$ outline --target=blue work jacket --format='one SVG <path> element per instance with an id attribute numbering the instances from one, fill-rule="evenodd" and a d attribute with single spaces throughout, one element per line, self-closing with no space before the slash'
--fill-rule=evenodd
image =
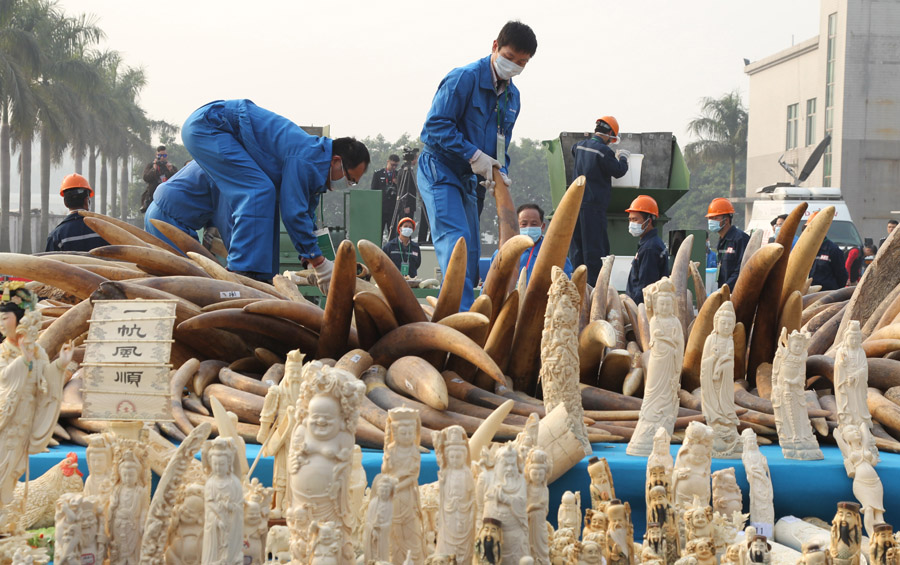
<path id="1" fill-rule="evenodd" d="M 579 142 L 572 147 L 572 153 L 575 160 L 574 169 L 574 179 L 584 174 L 586 181 L 583 203 L 593 203 L 604 204 L 608 202 L 611 189 L 611 177 L 620 178 L 625 175 L 628 170 L 628 161 L 624 156 L 617 159 L 614 150 L 595 135 L 588 139 Z"/>
<path id="2" fill-rule="evenodd" d="M 810 272 L 813 285 L 821 285 L 823 291 L 841 289 L 847 284 L 848 274 L 845 264 L 845 256 L 839 246 L 826 237 L 820 247 Z"/>
<path id="3" fill-rule="evenodd" d="M 309 135 L 289 119 L 259 107 L 248 99 L 220 101 L 222 108 L 222 117 L 229 122 L 235 137 L 275 186 L 277 191 L 281 217 L 289 236 L 300 256 L 311 259 L 322 255 L 315 236 L 315 215 L 320 195 L 328 190 L 327 182 L 332 154 L 332 139 Z M 242 210 L 235 210 L 235 215 L 242 215 Z"/>
<path id="4" fill-rule="evenodd" d="M 742 259 L 750 238 L 750 236 L 736 227 L 732 225 L 724 235 L 721 235 L 717 246 L 719 270 L 717 280 L 718 286 L 721 287 L 726 283 L 733 292 L 739 275 Z"/>
<path id="5" fill-rule="evenodd" d="M 512 130 L 520 111 L 520 98 L 518 90 L 511 80 L 506 82 L 506 90 L 499 95 L 495 92 L 491 67 L 491 56 L 487 56 L 468 65 L 454 69 L 442 80 L 435 95 L 420 136 L 429 151 L 459 176 L 473 174 L 469 162 L 478 149 L 501 162 L 501 170 L 506 174 L 510 162 L 508 150 L 512 137 Z M 498 120 L 498 109 L 500 115 L 499 126 L 505 137 L 507 150 L 503 156 L 497 156 Z"/>
<path id="6" fill-rule="evenodd" d="M 89 251 L 95 248 L 108 245 L 106 241 L 99 235 L 87 226 L 82 216 L 76 212 L 70 212 L 49 235 L 46 246 L 45 251 L 49 252 L 62 251 Z"/>
<path id="7" fill-rule="evenodd" d="M 627 282 L 626 293 L 637 305 L 644 302 L 643 290 L 645 287 L 658 281 L 669 274 L 668 265 L 668 252 L 656 229 L 653 228 L 641 236 L 637 252 L 633 261 Z"/>

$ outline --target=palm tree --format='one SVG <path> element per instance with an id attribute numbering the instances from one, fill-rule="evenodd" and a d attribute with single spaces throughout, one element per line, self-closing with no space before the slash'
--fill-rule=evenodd
<path id="1" fill-rule="evenodd" d="M 730 182 L 729 193 L 732 198 L 736 197 L 735 184 L 737 162 L 746 156 L 747 147 L 748 115 L 739 92 L 735 90 L 717 99 L 706 97 L 701 100 L 701 115 L 688 124 L 688 131 L 701 139 L 685 146 L 685 155 L 689 164 L 713 164 L 721 162 L 730 163 Z"/>
<path id="2" fill-rule="evenodd" d="M 39 45 L 33 33 L 22 26 L 26 11 L 22 0 L 0 0 L 0 251 L 6 252 L 11 250 L 10 240 L 9 219 L 11 187 L 10 130 L 11 120 L 32 113 L 33 98 L 28 87 L 31 70 L 39 65 Z"/>

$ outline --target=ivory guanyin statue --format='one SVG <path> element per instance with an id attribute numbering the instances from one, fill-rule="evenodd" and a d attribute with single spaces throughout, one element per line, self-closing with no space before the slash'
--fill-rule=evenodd
<path id="1" fill-rule="evenodd" d="M 473 555 L 475 535 L 475 483 L 472 471 L 467 434 L 461 426 L 455 425 L 432 433 L 433 442 L 439 470 L 438 475 L 439 492 L 438 527 L 435 554 L 454 554 L 461 563 L 470 563 Z"/>
<path id="2" fill-rule="evenodd" d="M 755 432 L 748 427 L 741 433 L 743 444 L 742 461 L 746 477 L 750 486 L 749 496 L 750 506 L 750 522 L 757 532 L 769 536 L 774 535 L 774 527 L 775 523 L 773 499 L 773 489 L 766 457 L 760 452 Z"/>
<path id="3" fill-rule="evenodd" d="M 835 399 L 838 409 L 837 418 L 839 426 L 865 424 L 871 432 L 872 426 L 872 421 L 867 402 L 868 374 L 868 364 L 865 352 L 862 347 L 863 338 L 858 320 L 851 321 L 842 341 L 836 350 L 834 365 L 834 383 Z M 873 436 L 869 434 L 869 448 L 878 456 Z"/>
<path id="4" fill-rule="evenodd" d="M 813 433 L 803 393 L 805 386 L 808 335 L 795 330 L 788 335 L 785 327 L 782 332 L 773 364 L 772 376 L 773 386 L 771 395 L 779 441 L 784 457 L 788 459 L 815 460 L 824 458 Z"/>
<path id="5" fill-rule="evenodd" d="M 552 270 L 552 277 L 541 342 L 541 355 L 540 380 L 542 385 L 544 406 L 548 415 L 558 404 L 564 404 L 567 415 L 566 421 L 567 426 L 582 444 L 585 455 L 590 455 L 592 451 L 584 421 L 584 415 L 579 385 L 580 381 L 577 331 L 581 299 L 575 286 L 561 268 L 554 266 Z"/>
<path id="6" fill-rule="evenodd" d="M 424 563 L 425 556 L 424 523 L 419 496 L 418 483 L 420 464 L 420 455 L 418 448 L 421 430 L 421 424 L 418 410 L 407 408 L 393 408 L 388 413 L 384 458 L 382 464 L 382 472 L 395 478 L 397 482 L 394 495 L 394 507 L 391 535 L 391 561 L 395 563 L 403 562 L 408 557 L 417 565 Z"/>
<path id="7" fill-rule="evenodd" d="M 395 478 L 382 473 L 376 476 L 373 481 L 365 519 L 363 535 L 363 544 L 364 562 L 369 563 L 376 561 L 390 561 L 390 545 L 393 511 L 393 499 L 397 482 Z"/>
<path id="8" fill-rule="evenodd" d="M 713 442 L 713 457 L 718 458 L 735 458 L 740 456 L 741 448 L 737 428 L 739 421 L 736 413 L 734 399 L 734 372 L 735 354 L 733 335 L 736 319 L 732 302 L 727 300 L 719 308 L 714 317 L 714 330 L 706 339 L 703 350 L 700 370 L 702 410 L 707 425 L 713 428 L 715 435 Z"/>
<path id="9" fill-rule="evenodd" d="M 86 457 L 88 469 L 88 476 L 84 484 L 84 494 L 88 496 L 96 496 L 103 500 L 108 500 L 115 480 L 113 469 L 115 437 L 110 433 L 101 433 L 88 436 L 88 445 L 86 449 Z"/>
<path id="10" fill-rule="evenodd" d="M 525 465 L 525 473 L 527 488 L 527 507 L 530 554 L 537 565 L 549 565 L 549 534 L 547 526 L 547 517 L 549 509 L 549 492 L 547 481 L 551 467 L 551 462 L 548 455 L 542 449 L 532 449 L 528 454 Z"/>
<path id="11" fill-rule="evenodd" d="M 349 501 L 349 486 L 356 427 L 360 408 L 366 386 L 349 372 L 325 366 L 319 360 L 304 364 L 295 415 L 297 423 L 292 433 L 288 457 L 288 465 L 291 506 L 286 516 L 291 535 L 291 550 L 294 561 L 307 562 L 310 548 L 308 536 L 313 522 L 338 524 L 338 531 L 341 538 L 341 564 L 349 563 L 354 559 L 351 539 L 352 529 L 352 514 Z"/>
<path id="12" fill-rule="evenodd" d="M 527 488 L 523 472 L 523 463 L 519 459 L 517 450 L 512 443 L 506 443 L 499 449 L 493 473 L 494 477 L 491 488 L 487 491 L 484 508 L 484 518 L 493 518 L 500 522 L 502 534 L 502 564 L 507 565 L 517 565 L 520 558 L 529 553 L 529 528 L 527 510 Z"/>
<path id="13" fill-rule="evenodd" d="M 124 565 L 138 565 L 140 558 L 140 550 L 144 526 L 149 506 L 147 495 L 147 487 L 144 481 L 145 462 L 141 451 L 135 447 L 128 447 L 120 450 L 116 467 L 117 480 L 113 487 L 107 510 L 107 527 L 109 534 L 109 562 Z"/>
<path id="14" fill-rule="evenodd" d="M 626 450 L 626 454 L 646 457 L 652 453 L 654 436 L 661 427 L 669 436 L 673 432 L 679 406 L 678 394 L 684 350 L 684 340 L 682 324 L 675 314 L 676 297 L 674 285 L 668 277 L 664 277 L 659 281 L 645 288 L 644 292 L 650 329 L 650 353 L 646 368 L 646 379 L 638 423 Z"/>
<path id="15" fill-rule="evenodd" d="M 26 471 L 29 455 L 43 452 L 50 442 L 59 414 L 66 370 L 73 357 L 73 347 L 71 341 L 63 345 L 56 360 L 51 363 L 47 353 L 36 341 L 42 325 L 41 311 L 35 309 L 36 297 L 18 281 L 4 283 L 2 299 L 0 303 L 0 332 L 5 338 L 0 345 L 0 531 L 7 531 L 12 527 L 14 510 L 8 506 L 14 501 L 16 484 Z"/>
<path id="16" fill-rule="evenodd" d="M 884 489 L 881 481 L 874 467 L 879 460 L 877 451 L 871 448 L 869 427 L 862 420 L 858 425 L 850 424 L 840 425 L 834 432 L 834 436 L 843 455 L 845 468 L 848 476 L 853 480 L 852 489 L 854 495 L 862 507 L 866 532 L 870 538 L 875 534 L 875 525 L 884 521 Z"/>
<path id="17" fill-rule="evenodd" d="M 220 436 L 204 443 L 202 450 L 202 461 L 208 477 L 204 487 L 204 533 L 202 551 L 202 563 L 221 563 L 225 565 L 234 565 L 243 563 L 244 498 L 241 480 L 237 474 L 238 464 L 238 451 L 233 439 Z"/>

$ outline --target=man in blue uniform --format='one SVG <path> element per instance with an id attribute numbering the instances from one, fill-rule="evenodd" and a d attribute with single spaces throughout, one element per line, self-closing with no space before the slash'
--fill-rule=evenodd
<path id="1" fill-rule="evenodd" d="M 355 185 L 367 169 L 370 159 L 365 145 L 352 138 L 331 139 L 309 135 L 288 119 L 257 106 L 250 100 L 220 100 L 205 105 L 189 116 L 182 129 L 183 143 L 219 194 L 214 206 L 216 219 L 227 217 L 231 224 L 230 242 L 226 240 L 229 270 L 268 282 L 278 270 L 279 212 L 288 234 L 300 256 L 311 264 L 316 271 L 320 289 L 326 291 L 331 279 L 333 263 L 322 255 L 315 234 L 315 213 L 320 194 L 328 190 Z M 199 196 L 187 190 L 179 194 L 181 199 L 172 201 L 172 206 L 190 206 Z M 222 232 L 224 225 L 215 225 Z"/>
<path id="2" fill-rule="evenodd" d="M 838 245 L 830 240 L 826 236 L 821 245 L 809 275 L 812 280 L 812 285 L 821 285 L 821 291 L 834 290 L 845 287 L 849 278 L 846 267 L 844 254 Z M 807 219 L 807 226 L 812 219 L 819 212 L 815 212 Z"/>
<path id="3" fill-rule="evenodd" d="M 178 228 L 192 237 L 198 240 L 198 230 L 214 226 L 219 230 L 227 249 L 231 236 L 231 214 L 227 207 L 218 207 L 220 194 L 217 186 L 209 178 L 196 161 L 192 160 L 165 182 L 161 183 L 154 192 L 152 199 L 145 213 L 144 222 L 144 230 L 174 246 L 176 246 L 149 221 L 153 219 L 161 220 Z"/>
<path id="4" fill-rule="evenodd" d="M 656 220 L 659 215 L 658 204 L 652 197 L 640 194 L 626 211 L 629 215 L 629 234 L 640 239 L 638 249 L 632 264 L 627 283 L 626 292 L 636 304 L 640 304 L 644 301 L 643 291 L 645 287 L 658 281 L 669 274 L 668 267 L 668 254 L 665 246 L 658 234 L 655 225 Z"/>
<path id="5" fill-rule="evenodd" d="M 735 211 L 730 201 L 724 198 L 715 198 L 710 202 L 707 215 L 709 232 L 719 233 L 719 241 L 717 245 L 719 270 L 716 284 L 720 287 L 727 284 L 732 291 L 737 281 L 743 256 L 749 241 L 749 235 L 732 225 L 733 218 Z"/>
<path id="6" fill-rule="evenodd" d="M 543 209 L 535 203 L 527 203 L 518 207 L 517 212 L 520 234 L 529 236 L 534 243 L 533 247 L 522 253 L 517 273 L 526 268 L 526 282 L 530 280 L 533 268 L 543 242 L 543 235 L 546 227 Z M 567 256 L 563 268 L 567 276 L 571 277 L 573 270 L 573 266 Z M 494 252 L 492 259 L 498 254 L 499 250 Z"/>
<path id="7" fill-rule="evenodd" d="M 45 251 L 49 252 L 60 251 L 88 251 L 108 244 L 105 240 L 86 225 L 82 216 L 78 214 L 78 210 L 89 210 L 91 198 L 95 195 L 86 178 L 79 174 L 74 173 L 65 177 L 62 181 L 60 193 L 69 212 L 59 225 L 49 234 Z"/>
<path id="8" fill-rule="evenodd" d="M 602 259 L 610 254 L 610 246 L 608 238 L 606 213 L 611 193 L 611 177 L 620 178 L 628 171 L 628 157 L 630 153 L 626 150 L 620 150 L 618 158 L 615 151 L 609 147 L 609 143 L 618 141 L 619 124 L 613 116 L 605 116 L 596 121 L 595 132 L 591 138 L 582 141 L 573 146 L 572 151 L 575 160 L 574 179 L 583 174 L 586 178 L 586 186 L 581 206 L 570 246 L 570 256 L 575 266 L 586 265 L 589 284 L 594 284 L 602 266 Z"/>
<path id="9" fill-rule="evenodd" d="M 417 175 L 418 185 L 428 216 L 437 257 L 442 272 L 446 272 L 453 248 L 460 237 L 465 239 L 468 253 L 465 285 L 461 302 L 461 310 L 468 310 L 474 299 L 473 287 L 477 284 L 480 241 L 477 184 L 480 179 L 488 188 L 493 189 L 493 168 L 498 166 L 506 184 L 510 184 L 508 174 L 509 157 L 506 150 L 520 109 L 519 92 L 511 79 L 520 73 L 536 51 L 537 41 L 531 27 L 516 21 L 511 21 L 504 25 L 493 44 L 491 55 L 463 67 L 452 70 L 440 83 L 420 136 L 425 145 L 420 155 Z"/>

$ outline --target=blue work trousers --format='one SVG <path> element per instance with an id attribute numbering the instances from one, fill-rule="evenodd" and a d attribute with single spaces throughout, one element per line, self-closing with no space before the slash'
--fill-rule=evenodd
<path id="1" fill-rule="evenodd" d="M 610 246 L 607 231 L 607 219 L 606 214 L 609 199 L 608 195 L 602 202 L 582 202 L 570 247 L 570 258 L 572 263 L 576 268 L 583 264 L 587 266 L 587 280 L 594 285 L 602 266 L 602 259 L 610 254 Z"/>
<path id="2" fill-rule="evenodd" d="M 446 274 L 452 252 L 459 238 L 464 238 L 467 246 L 467 255 L 466 278 L 459 311 L 468 311 L 474 300 L 474 290 L 479 278 L 478 263 L 480 252 L 480 236 L 475 175 L 458 175 L 449 167 L 429 152 L 425 150 L 420 156 L 418 166 L 418 187 L 426 209 L 432 232 L 432 237 L 437 258 L 443 275 Z"/>
<path id="3" fill-rule="evenodd" d="M 211 226 L 199 226 L 197 227 L 189 226 L 178 220 L 170 216 L 154 201 L 150 203 L 144 217 L 144 229 L 149 233 L 159 238 L 178 250 L 178 246 L 157 229 L 150 221 L 152 219 L 160 220 L 176 227 L 193 238 L 199 240 L 198 229 L 205 228 Z M 217 210 L 211 225 L 217 228 L 227 250 L 230 248 L 231 233 L 230 214 L 225 210 Z"/>
<path id="4" fill-rule="evenodd" d="M 250 155 L 238 139 L 239 132 L 235 131 L 230 122 L 217 105 L 207 105 L 195 111 L 186 121 L 182 129 L 182 137 L 185 147 L 196 160 L 220 191 L 219 208 L 231 211 L 230 224 L 232 228 L 231 241 L 226 243 L 228 247 L 228 269 L 232 271 L 259 273 L 271 276 L 279 272 L 278 260 L 279 230 L 277 189 L 272 181 Z"/>

